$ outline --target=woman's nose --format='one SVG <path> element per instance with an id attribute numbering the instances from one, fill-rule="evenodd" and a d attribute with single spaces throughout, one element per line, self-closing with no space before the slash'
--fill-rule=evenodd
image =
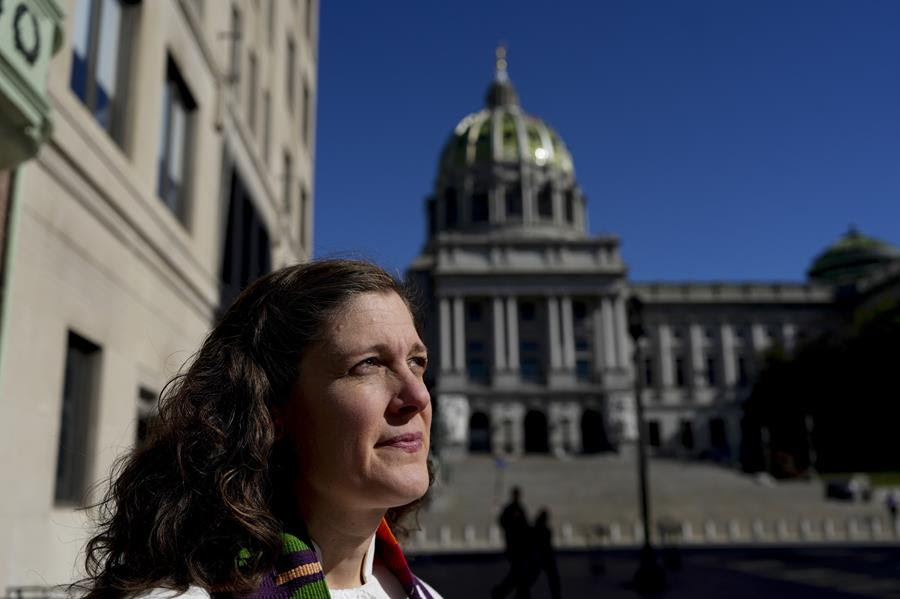
<path id="1" fill-rule="evenodd" d="M 396 413 L 411 416 L 424 410 L 430 404 L 430 394 L 422 378 L 410 372 L 398 378 L 399 386 L 391 403 Z"/>

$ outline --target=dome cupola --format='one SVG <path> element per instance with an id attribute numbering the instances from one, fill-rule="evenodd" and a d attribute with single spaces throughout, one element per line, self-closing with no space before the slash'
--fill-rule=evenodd
<path id="1" fill-rule="evenodd" d="M 487 89 L 484 108 L 463 118 L 452 131 L 441 153 L 434 195 L 429 201 L 429 233 L 474 233 L 490 231 L 525 232 L 530 235 L 584 236 L 586 228 L 585 199 L 576 183 L 572 157 L 558 134 L 542 120 L 525 112 L 507 72 L 506 50 L 502 46 L 497 49 L 495 77 Z"/>
<path id="2" fill-rule="evenodd" d="M 900 260 L 900 250 L 884 241 L 864 235 L 858 231 L 856 227 L 851 226 L 843 237 L 828 247 L 815 258 L 808 272 L 810 279 L 828 284 L 841 285 L 855 282 L 879 267 L 888 263 Z"/>

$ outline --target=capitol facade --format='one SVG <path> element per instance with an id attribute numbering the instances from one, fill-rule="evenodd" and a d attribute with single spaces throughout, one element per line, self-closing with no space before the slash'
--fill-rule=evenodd
<path id="1" fill-rule="evenodd" d="M 900 289 L 900 251 L 853 230 L 818 256 L 804 282 L 635 283 L 629 280 L 617 236 L 588 234 L 585 197 L 576 180 L 572 157 L 558 134 L 547 124 L 524 110 L 508 75 L 503 49 L 498 50 L 496 77 L 488 88 L 484 108 L 461 119 L 442 150 L 433 192 L 427 199 L 427 241 L 408 271 L 408 279 L 421 290 L 425 304 L 425 334 L 436 363 L 430 382 L 437 411 L 436 442 L 446 457 L 488 452 L 502 457 L 543 452 L 560 456 L 609 451 L 636 439 L 634 376 L 640 376 L 649 445 L 658 454 L 737 459 L 741 438 L 742 407 L 766 351 L 778 345 L 789 352 L 804 338 L 841 324 L 847 307 L 837 296 L 852 296 L 852 306 L 870 303 L 872 294 L 895 293 Z M 640 363 L 635 365 L 625 306 L 632 295 L 642 300 L 647 345 Z"/>

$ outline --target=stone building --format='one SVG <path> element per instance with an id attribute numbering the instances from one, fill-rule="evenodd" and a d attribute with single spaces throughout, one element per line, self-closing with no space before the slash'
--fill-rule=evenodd
<path id="1" fill-rule="evenodd" d="M 115 458 L 140 442 L 152 420 L 158 392 L 199 345 L 219 311 L 245 283 L 275 267 L 308 259 L 311 251 L 318 17 L 317 1 L 244 0 L 225 2 L 195 0 L 62 0 L 62 47 L 49 65 L 48 101 L 53 113 L 54 130 L 34 160 L 17 169 L 6 267 L 0 357 L 0 471 L 5 492 L 0 500 L 0 526 L 9 539 L 0 550 L 0 589 L 13 594 L 16 588 L 66 583 L 76 576 L 75 562 L 87 535 L 83 506 L 95 500 Z M 15 9 L 16 2 L 5 2 L 2 10 Z"/>
<path id="2" fill-rule="evenodd" d="M 434 357 L 431 383 L 440 421 L 437 443 L 448 456 L 483 451 L 505 456 L 526 453 L 576 454 L 609 450 L 635 438 L 634 375 L 641 376 L 649 443 L 657 453 L 736 459 L 740 440 L 741 403 L 746 399 L 763 353 L 776 344 L 790 350 L 799 339 L 840 321 L 836 294 L 848 271 L 854 281 L 867 269 L 896 263 L 897 251 L 852 232 L 816 259 L 807 282 L 630 283 L 616 236 L 587 234 L 585 198 L 578 185 L 571 156 L 555 130 L 523 110 L 507 72 L 503 49 L 498 51 L 496 77 L 487 90 L 485 108 L 463 118 L 454 129 L 441 154 L 433 193 L 426 199 L 427 242 L 407 273 L 426 298 L 426 336 Z M 632 294 L 643 300 L 647 345 L 636 373 L 624 306 Z"/>

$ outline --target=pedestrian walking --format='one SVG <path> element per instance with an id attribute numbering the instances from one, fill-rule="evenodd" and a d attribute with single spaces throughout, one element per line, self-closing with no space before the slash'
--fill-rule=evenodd
<path id="1" fill-rule="evenodd" d="M 504 532 L 505 542 L 505 553 L 510 565 L 509 571 L 502 581 L 492 589 L 491 594 L 493 599 L 502 599 L 515 589 L 515 599 L 528 599 L 530 595 L 530 588 L 534 581 L 537 573 L 532 531 L 524 509 L 521 503 L 521 490 L 517 487 L 512 487 L 510 502 L 504 508 L 499 518 L 499 523 Z"/>
<path id="2" fill-rule="evenodd" d="M 546 576 L 552 599 L 561 599 L 561 588 L 555 552 L 552 545 L 552 531 L 549 524 L 549 511 L 545 508 L 540 511 L 535 521 L 533 532 L 535 551 L 540 569 Z"/>

